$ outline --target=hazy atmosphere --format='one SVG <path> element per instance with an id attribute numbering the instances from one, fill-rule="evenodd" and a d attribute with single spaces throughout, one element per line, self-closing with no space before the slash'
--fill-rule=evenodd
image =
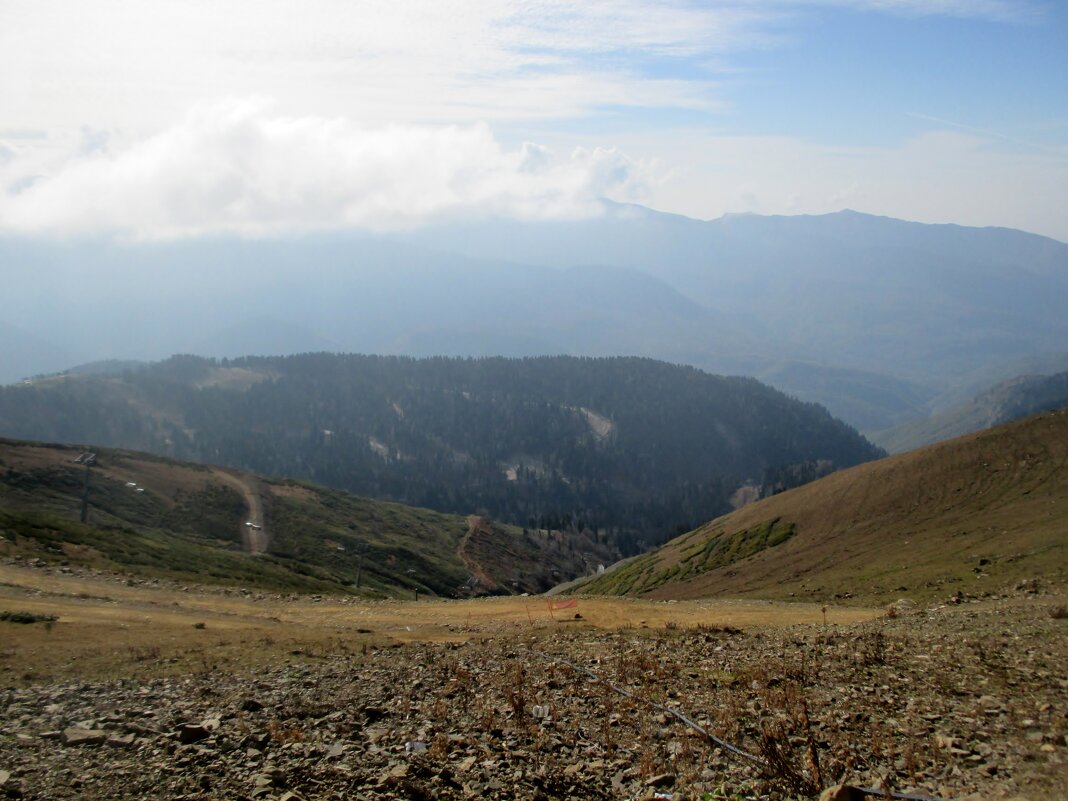
<path id="1" fill-rule="evenodd" d="M 351 801 L 1068 801 L 1068 2 L 1055 0 L 0 0 L 0 798 L 28 801 Z"/>
<path id="2" fill-rule="evenodd" d="M 50 236 L 80 233 L 151 239 L 228 231 L 257 236 L 323 228 L 393 229 L 434 221 L 495 215 L 525 219 L 572 219 L 597 215 L 600 197 L 708 220 L 727 213 L 815 214 L 848 209 L 924 222 L 1014 227 L 1068 241 L 1068 101 L 1063 87 L 1068 70 L 1068 8 L 1041 0 L 756 0 L 752 2 L 393 2 L 386 4 L 331 2 L 72 2 L 7 0 L 0 13 L 0 230 Z"/>

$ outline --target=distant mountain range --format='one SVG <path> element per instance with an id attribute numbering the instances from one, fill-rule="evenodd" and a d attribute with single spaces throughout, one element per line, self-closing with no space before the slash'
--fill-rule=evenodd
<path id="1" fill-rule="evenodd" d="M 102 359 L 157 360 L 179 352 L 221 357 L 326 351 L 416 355 L 639 355 L 692 365 L 714 372 L 756 376 L 804 400 L 818 402 L 862 431 L 876 431 L 928 416 L 943 395 L 958 393 L 982 375 L 986 385 L 1035 370 L 1022 367 L 1063 351 L 1068 335 L 1068 245 L 1014 230 L 919 224 L 849 212 L 796 218 L 731 215 L 707 223 L 638 207 L 607 204 L 601 218 L 570 222 L 489 221 L 444 225 L 391 235 L 331 234 L 274 240 L 206 239 L 159 243 L 123 243 L 99 240 L 0 239 L 7 302 L 1 314 L 0 382 Z"/>
<path id="2" fill-rule="evenodd" d="M 896 453 L 931 444 L 1001 424 L 1037 413 L 1068 407 L 1068 371 L 1048 376 L 1021 376 L 998 384 L 965 403 L 934 415 L 927 419 L 904 424 L 873 436 L 874 440 L 889 451 Z"/>
<path id="3" fill-rule="evenodd" d="M 306 479 L 359 494 L 460 514 L 478 513 L 528 528 L 587 531 L 624 553 L 632 553 L 730 509 L 732 497 L 743 484 L 758 488 L 769 479 L 777 486 L 881 456 L 881 451 L 818 405 L 802 403 L 752 379 L 719 377 L 691 368 L 638 358 L 414 359 L 312 354 L 219 361 L 187 356 L 115 374 L 122 365 L 99 365 L 87 371 L 0 388 L 0 436 L 123 447 L 272 475 Z"/>

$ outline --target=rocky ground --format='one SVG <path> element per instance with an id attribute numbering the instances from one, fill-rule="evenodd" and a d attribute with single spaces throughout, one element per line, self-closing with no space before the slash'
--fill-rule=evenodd
<path id="1" fill-rule="evenodd" d="M 1050 614 L 1065 598 L 1023 590 L 997 599 L 912 609 L 906 604 L 892 617 L 853 626 L 801 626 L 750 632 L 715 628 L 594 630 L 579 619 L 519 636 L 475 637 L 465 642 L 411 643 L 350 654 L 295 654 L 291 663 L 244 675 L 219 673 L 206 657 L 201 670 L 180 678 L 38 685 L 0 690 L 0 799 L 261 799 L 267 801 L 306 799 L 780 799 L 817 797 L 822 787 L 841 782 L 940 798 L 1068 798 L 1068 620 Z M 673 711 L 757 757 L 761 765 L 728 753 L 682 721 Z"/>

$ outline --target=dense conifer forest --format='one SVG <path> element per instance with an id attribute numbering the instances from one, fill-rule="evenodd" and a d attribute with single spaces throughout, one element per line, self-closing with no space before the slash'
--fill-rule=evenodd
<path id="1" fill-rule="evenodd" d="M 879 457 L 880 451 L 819 406 L 799 402 L 752 379 L 718 376 L 649 359 L 564 357 L 457 359 L 318 354 L 219 360 L 185 356 L 111 375 L 67 375 L 0 389 L 0 435 L 42 440 L 89 443 L 139 449 L 189 460 L 228 465 L 271 475 L 303 478 L 362 495 L 457 513 L 479 513 L 534 529 L 585 530 L 628 555 L 730 510 L 731 495 L 745 483 L 777 490 L 820 473 Z"/>

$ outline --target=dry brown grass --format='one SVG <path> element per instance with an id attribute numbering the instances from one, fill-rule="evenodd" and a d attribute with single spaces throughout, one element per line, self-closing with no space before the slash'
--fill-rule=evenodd
<path id="1" fill-rule="evenodd" d="M 129 586 L 115 578 L 69 576 L 9 565 L 0 567 L 0 609 L 59 615 L 52 627 L 5 625 L 0 643 L 0 684 L 136 675 L 175 674 L 317 658 L 400 642 L 459 640 L 546 632 L 585 626 L 601 629 L 721 627 L 730 626 L 746 629 L 823 622 L 818 605 L 738 601 L 659 602 L 612 598 L 580 598 L 577 608 L 550 613 L 543 597 L 510 597 L 461 601 L 352 601 L 347 599 L 269 596 L 245 596 L 171 584 Z M 830 624 L 846 624 L 879 616 L 878 609 L 835 608 L 827 611 Z"/>
<path id="2" fill-rule="evenodd" d="M 711 535 L 741 531 L 778 518 L 796 526 L 796 535 L 786 542 L 729 566 L 709 571 L 684 582 L 668 581 L 647 594 L 651 597 L 678 598 L 751 595 L 768 598 L 830 598 L 844 592 L 870 603 L 885 603 L 904 595 L 920 599 L 947 595 L 959 588 L 968 593 L 996 590 L 1027 577 L 1064 575 L 1068 570 L 1068 543 L 1063 539 L 1068 510 L 1068 410 L 1062 410 L 836 473 L 816 482 L 747 506 L 667 545 L 659 551 L 655 570 L 669 569 Z"/>
<path id="3" fill-rule="evenodd" d="M 164 462 L 130 452 L 116 450 L 108 459 L 94 467 L 95 474 L 107 476 L 122 482 L 135 481 L 164 497 L 172 497 L 177 490 L 192 492 L 201 491 L 212 478 L 210 470 L 187 467 L 175 462 Z M 2 457 L 6 467 L 22 472 L 45 468 L 63 468 L 80 469 L 72 462 L 82 450 L 76 446 L 34 446 L 19 442 L 13 446 L 3 447 Z"/>
<path id="4" fill-rule="evenodd" d="M 173 497 L 178 490 L 191 493 L 202 491 L 214 477 L 208 470 L 198 470 L 184 467 L 175 463 L 165 463 L 139 459 L 131 455 L 111 461 L 101 469 L 102 473 L 122 481 L 134 481 L 165 497 Z"/>

